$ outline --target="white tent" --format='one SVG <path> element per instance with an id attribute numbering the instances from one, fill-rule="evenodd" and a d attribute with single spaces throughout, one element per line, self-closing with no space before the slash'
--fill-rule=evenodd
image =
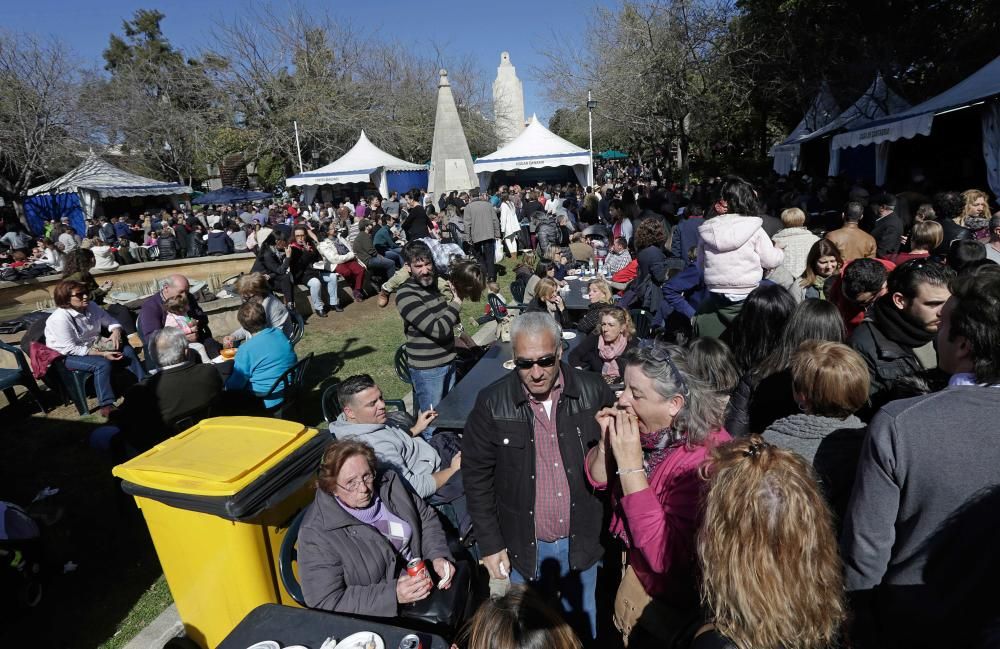
<path id="1" fill-rule="evenodd" d="M 787 175 L 790 171 L 799 169 L 801 146 L 800 141 L 806 136 L 830 123 L 841 111 L 834 98 L 828 84 L 824 81 L 821 86 L 820 90 L 802 119 L 785 140 L 771 148 L 768 155 L 774 157 L 773 168 L 779 175 Z"/>
<path id="2" fill-rule="evenodd" d="M 63 176 L 48 183 L 27 190 L 28 196 L 73 194 L 78 194 L 80 207 L 86 218 L 93 218 L 99 201 L 105 198 L 134 197 L 168 195 L 183 195 L 193 193 L 190 186 L 156 180 L 132 174 L 113 166 L 92 152 L 83 163 Z"/>
<path id="3" fill-rule="evenodd" d="M 838 149 L 875 144 L 881 146 L 900 139 L 909 139 L 919 135 L 930 135 L 935 116 L 985 103 L 989 99 L 1000 95 L 1000 58 L 999 56 L 973 74 L 947 90 L 913 107 L 865 125 L 856 125 L 855 129 L 834 137 L 832 146 Z M 983 148 L 988 170 L 988 181 L 992 191 L 1000 193 L 1000 103 L 994 100 L 984 107 L 982 114 Z"/>
<path id="4" fill-rule="evenodd" d="M 408 162 L 387 153 L 373 144 L 362 130 L 359 138 L 355 145 L 337 160 L 313 171 L 301 173 L 286 180 L 286 186 L 304 186 L 303 199 L 306 203 L 311 203 L 319 186 L 355 183 L 373 183 L 383 197 L 388 196 L 388 184 L 387 173 L 391 171 L 416 171 L 425 170 L 426 166 Z"/>
<path id="5" fill-rule="evenodd" d="M 587 150 L 577 146 L 556 135 L 543 126 L 534 115 L 527 127 L 512 141 L 492 154 L 478 158 L 473 165 L 479 180 L 481 190 L 485 191 L 489 186 L 492 173 L 500 171 L 514 171 L 532 168 L 543 168 L 571 166 L 580 185 L 584 186 L 593 185 L 593 174 L 591 153 Z"/>

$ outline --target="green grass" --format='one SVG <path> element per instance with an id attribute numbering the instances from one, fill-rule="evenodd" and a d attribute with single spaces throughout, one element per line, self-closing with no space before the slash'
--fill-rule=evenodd
<path id="1" fill-rule="evenodd" d="M 403 342 L 402 321 L 392 303 L 383 309 L 374 308 L 373 299 L 356 307 L 348 306 L 344 312 L 331 314 L 329 318 L 311 321 L 296 349 L 300 358 L 311 352 L 315 355 L 305 382 L 312 387 L 303 400 L 301 415 L 303 423 L 313 425 L 322 420 L 320 401 L 323 388 L 353 374 L 368 373 L 378 383 L 387 399 L 401 399 L 410 392 L 410 387 L 397 377 L 393 362 L 396 350 Z M 161 576 L 144 591 L 118 625 L 113 635 L 100 645 L 100 649 L 117 649 L 124 646 L 173 602 L 166 580 Z M 476 319 L 483 314 L 486 300 L 485 294 L 480 302 L 465 302 L 462 306 L 462 322 L 466 332 L 471 335 L 478 329 Z M 509 271 L 498 279 L 501 289 L 509 299 L 509 286 L 515 275 Z M 507 267 L 514 266 L 508 260 Z"/>
<path id="2" fill-rule="evenodd" d="M 165 579 L 162 574 L 151 587 L 145 591 L 137 602 L 115 631 L 113 636 L 100 645 L 99 649 L 118 649 L 124 646 L 168 607 L 169 607 L 173 600 Z"/>

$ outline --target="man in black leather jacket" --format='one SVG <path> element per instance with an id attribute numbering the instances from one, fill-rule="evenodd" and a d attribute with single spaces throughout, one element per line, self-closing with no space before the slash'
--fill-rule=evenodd
<path id="1" fill-rule="evenodd" d="M 469 510 L 483 559 L 492 579 L 527 582 L 550 595 L 572 592 L 581 594 L 573 604 L 563 600 L 569 622 L 584 641 L 594 638 L 596 614 L 595 591 L 597 564 L 604 554 L 600 541 L 606 507 L 590 488 L 584 470 L 584 459 L 589 449 L 600 441 L 600 431 L 594 415 L 614 402 L 614 395 L 598 374 L 583 372 L 561 363 L 561 327 L 546 313 L 527 313 L 515 320 L 510 336 L 517 369 L 481 391 L 464 430 L 462 455 L 463 477 Z"/>

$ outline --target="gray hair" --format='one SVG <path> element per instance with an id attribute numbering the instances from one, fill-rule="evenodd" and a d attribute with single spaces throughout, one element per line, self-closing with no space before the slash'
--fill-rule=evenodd
<path id="1" fill-rule="evenodd" d="M 684 404 L 674 419 L 673 426 L 675 433 L 684 438 L 689 446 L 702 445 L 709 435 L 723 426 L 725 406 L 724 397 L 716 393 L 691 371 L 684 350 L 679 346 L 660 343 L 649 347 L 635 349 L 627 358 L 627 366 L 637 367 L 646 376 L 652 380 L 656 392 L 666 400 L 678 394 L 683 398 Z"/>
<path id="2" fill-rule="evenodd" d="M 177 327 L 164 327 L 155 333 L 149 346 L 160 366 L 168 366 L 183 362 L 186 358 L 188 347 L 188 342 L 183 333 Z"/>
<path id="3" fill-rule="evenodd" d="M 521 315 L 514 320 L 511 326 L 510 336 L 512 347 L 519 336 L 526 334 L 531 335 L 537 335 L 544 332 L 549 334 L 556 345 L 560 344 L 562 333 L 562 327 L 550 314 L 542 312 L 529 312 Z"/>

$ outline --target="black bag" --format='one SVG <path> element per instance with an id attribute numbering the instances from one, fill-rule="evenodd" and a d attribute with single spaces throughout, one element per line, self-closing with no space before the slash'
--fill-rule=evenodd
<path id="1" fill-rule="evenodd" d="M 401 605 L 399 609 L 401 618 L 416 620 L 435 625 L 442 625 L 455 630 L 464 619 L 472 592 L 471 583 L 471 569 L 467 561 L 456 561 L 452 585 L 446 590 L 439 589 L 435 586 L 428 597 L 417 602 Z M 427 559 L 426 566 L 436 584 L 439 578 L 434 572 L 431 562 Z"/>

